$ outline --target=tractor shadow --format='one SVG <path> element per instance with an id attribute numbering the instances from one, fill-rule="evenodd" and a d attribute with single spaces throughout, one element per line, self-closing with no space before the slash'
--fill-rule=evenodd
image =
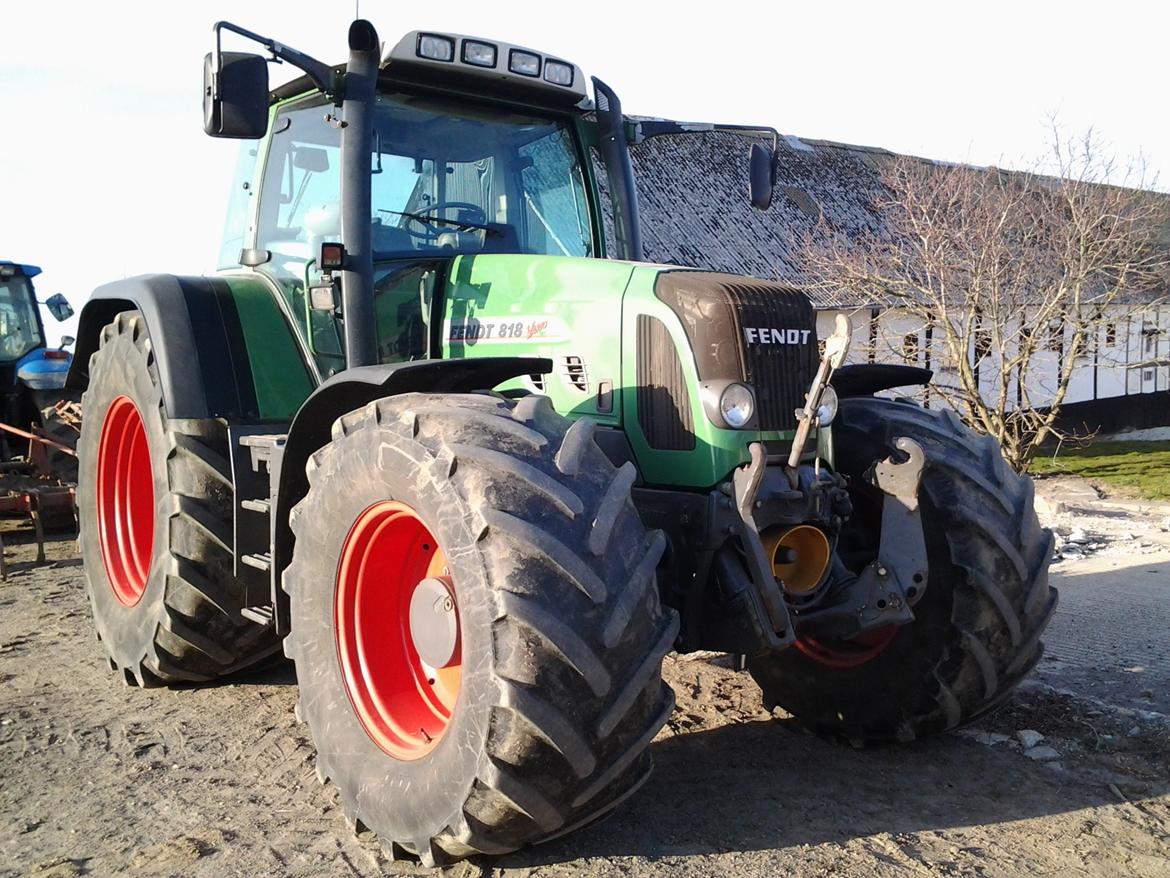
<path id="1" fill-rule="evenodd" d="M 82 561 L 77 552 L 77 530 L 66 526 L 45 529 L 43 536 L 44 560 L 37 562 L 37 540 L 35 530 L 27 518 L 0 517 L 0 532 L 8 578 L 18 579 L 27 574 L 81 567 Z"/>
<path id="2" fill-rule="evenodd" d="M 495 861 L 496 866 L 519 867 L 563 863 L 586 857 L 668 857 L 784 849 L 796 846 L 840 843 L 881 833 L 899 834 L 1007 822 L 1115 803 L 1105 783 L 1089 783 L 1030 762 L 1017 752 L 995 750 L 956 736 L 946 735 L 910 746 L 857 750 L 823 741 L 799 731 L 794 720 L 755 720 L 666 738 L 651 745 L 656 768 L 648 783 L 606 819 L 563 838 Z"/>
<path id="3" fill-rule="evenodd" d="M 296 687 L 297 681 L 294 663 L 278 652 L 261 661 L 257 666 L 238 671 L 212 680 L 195 683 L 175 683 L 167 684 L 168 688 L 178 691 L 209 691 L 219 689 L 229 689 L 236 686 L 277 687 Z"/>

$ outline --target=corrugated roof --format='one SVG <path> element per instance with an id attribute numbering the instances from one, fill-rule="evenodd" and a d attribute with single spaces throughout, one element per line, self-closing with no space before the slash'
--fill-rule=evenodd
<path id="1" fill-rule="evenodd" d="M 778 143 L 778 172 L 772 207 L 765 212 L 754 209 L 748 200 L 748 153 L 752 138 L 726 131 L 694 131 L 683 134 L 654 137 L 630 146 L 638 195 L 644 254 L 646 261 L 683 265 L 775 280 L 808 288 L 819 308 L 858 307 L 874 304 L 815 290 L 801 255 L 801 240 L 823 218 L 832 229 L 853 239 L 864 234 L 883 235 L 883 224 L 877 205 L 889 195 L 881 180 L 883 165 L 899 157 L 888 150 L 782 135 Z M 605 189 L 604 173 L 598 168 L 599 185 Z M 613 240 L 610 218 L 606 216 L 607 234 Z"/>
<path id="2" fill-rule="evenodd" d="M 890 153 L 783 136 L 778 143 L 779 168 L 773 206 L 767 211 L 755 210 L 748 201 L 748 151 L 752 138 L 728 132 L 713 131 L 651 138 L 630 147 L 638 195 L 645 260 L 747 275 L 803 286 L 809 281 L 800 256 L 801 238 L 823 218 L 834 228 L 850 235 L 880 232 L 881 221 L 875 206 L 884 191 L 875 158 Z M 817 307 L 842 307 L 859 303 L 817 295 Z"/>

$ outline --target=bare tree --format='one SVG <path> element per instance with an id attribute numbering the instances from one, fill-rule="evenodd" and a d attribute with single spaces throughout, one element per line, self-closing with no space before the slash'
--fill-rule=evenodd
<path id="1" fill-rule="evenodd" d="M 1055 175 L 935 164 L 912 158 L 893 158 L 883 170 L 884 202 L 875 206 L 883 218 L 882 232 L 851 238 L 822 223 L 804 242 L 810 272 L 825 288 L 888 307 L 929 331 L 932 364 L 940 376 L 933 388 L 969 425 L 998 439 L 1010 464 L 1022 471 L 1045 440 L 1062 437 L 1057 421 L 1074 374 L 1107 323 L 1135 302 L 1147 302 L 1165 286 L 1167 197 L 1142 190 L 1139 169 L 1124 173 L 1102 158 L 1091 135 L 1075 142 L 1054 138 Z M 1120 178 L 1131 186 L 1105 184 Z"/>

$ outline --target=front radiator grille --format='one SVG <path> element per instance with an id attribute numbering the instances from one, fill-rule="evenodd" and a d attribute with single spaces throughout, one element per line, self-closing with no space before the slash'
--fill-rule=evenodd
<path id="1" fill-rule="evenodd" d="M 817 341 L 815 327 L 815 312 L 806 296 L 771 285 L 727 282 L 724 287 L 738 319 L 744 354 L 744 378 L 756 391 L 761 430 L 789 430 L 795 427 L 794 411 L 804 405 L 805 395 L 817 368 Z M 759 341 L 760 329 L 773 329 L 771 341 Z M 748 342 L 744 329 L 755 329 L 756 342 Z M 778 333 L 785 333 L 783 344 L 778 341 Z"/>
<path id="2" fill-rule="evenodd" d="M 781 284 L 709 272 L 673 271 L 660 274 L 655 289 L 657 297 L 671 308 L 679 318 L 690 342 L 701 382 L 722 379 L 742 380 L 751 384 L 756 394 L 760 430 L 792 430 L 795 425 L 794 411 L 803 405 L 804 397 L 816 369 L 818 356 L 815 311 L 805 293 Z"/>
<path id="3" fill-rule="evenodd" d="M 696 447 L 690 397 L 678 353 L 673 340 L 665 325 L 657 318 L 643 314 L 638 316 L 636 330 L 637 339 L 636 362 L 638 423 L 649 446 L 657 450 L 691 451 Z"/>

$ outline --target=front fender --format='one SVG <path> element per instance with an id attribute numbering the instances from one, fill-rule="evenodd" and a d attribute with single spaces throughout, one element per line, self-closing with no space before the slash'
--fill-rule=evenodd
<path id="1" fill-rule="evenodd" d="M 289 523 L 289 515 L 293 507 L 307 494 L 309 486 L 305 468 L 310 455 L 330 442 L 332 426 L 336 419 L 377 399 L 410 392 L 455 393 L 487 390 L 521 375 L 550 373 L 553 363 L 547 358 L 510 357 L 478 357 L 462 359 L 413 361 L 348 369 L 320 385 L 303 404 L 290 425 L 282 452 L 270 477 L 272 485 L 277 486 L 271 518 L 272 534 L 272 596 L 277 632 L 288 633 L 288 602 L 280 584 L 283 571 L 291 560 L 294 539 Z"/>
<path id="2" fill-rule="evenodd" d="M 926 386 L 933 378 L 933 370 L 901 364 L 865 363 L 845 365 L 837 369 L 833 374 L 830 383 L 840 398 L 850 397 L 869 396 L 883 391 L 905 386 Z"/>

